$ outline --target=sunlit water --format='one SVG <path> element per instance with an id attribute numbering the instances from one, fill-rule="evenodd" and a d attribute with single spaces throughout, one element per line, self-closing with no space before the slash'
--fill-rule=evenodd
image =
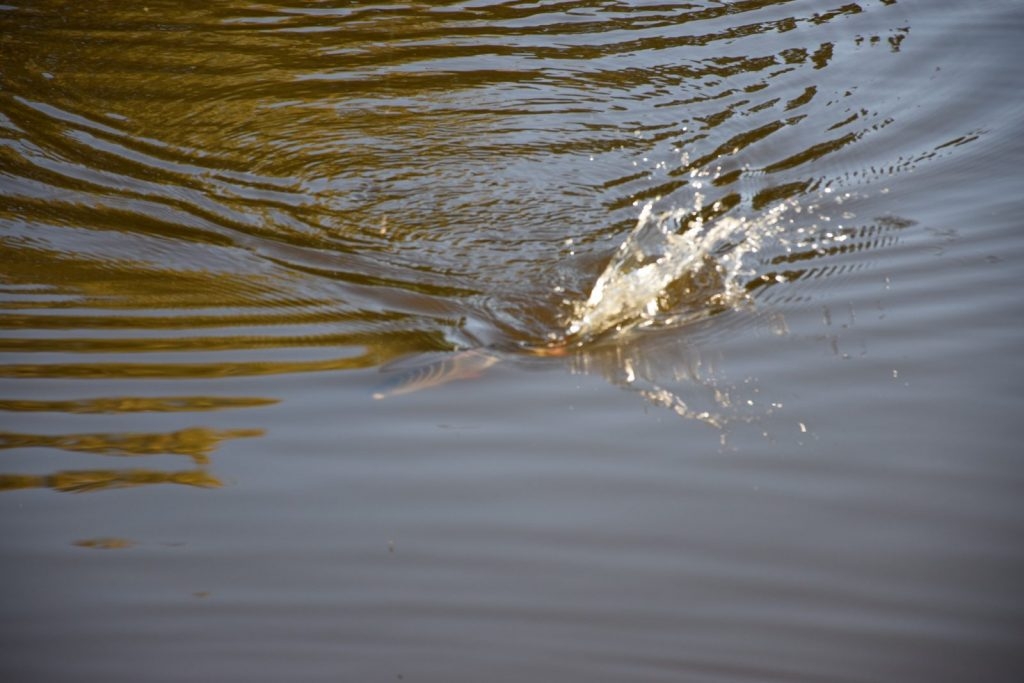
<path id="1" fill-rule="evenodd" d="M 14 3 L 0 6 L 0 673 L 2 681 L 1019 681 L 1024 673 L 1024 531 L 1022 227 L 1024 141 L 1024 9 L 1015 1 L 492 2 L 457 3 Z"/>

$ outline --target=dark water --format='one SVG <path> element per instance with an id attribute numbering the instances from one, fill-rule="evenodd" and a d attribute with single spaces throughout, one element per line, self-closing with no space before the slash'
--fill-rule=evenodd
<path id="1" fill-rule="evenodd" d="M 1019 290 L 1024 243 L 1024 5 L 1010 1 L 479 2 L 456 3 L 18 2 L 0 6 L 0 674 L 9 681 L 1019 681 L 1024 674 L 1024 307 Z M 725 239 L 703 245 L 696 269 L 635 304 L 626 323 L 561 346 L 591 291 L 648 204 L 682 235 L 734 225 Z M 459 380 L 375 401 L 374 393 L 422 367 L 457 369 Z"/>

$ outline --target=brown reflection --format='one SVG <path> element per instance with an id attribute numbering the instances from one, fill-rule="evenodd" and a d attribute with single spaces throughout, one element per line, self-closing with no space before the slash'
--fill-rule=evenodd
<path id="1" fill-rule="evenodd" d="M 86 548 L 107 550 L 110 549 L 122 549 L 129 548 L 135 545 L 135 542 L 128 539 L 112 537 L 102 537 L 91 539 L 83 539 L 73 542 L 73 545 Z"/>
<path id="2" fill-rule="evenodd" d="M 246 361 L 190 363 L 81 362 L 45 364 L 28 363 L 0 365 L 0 378 L 201 378 L 341 370 L 372 367 L 410 347 L 421 347 L 426 342 L 444 349 L 441 332 L 401 328 L 410 323 L 423 324 L 412 315 L 394 311 L 355 308 L 290 291 L 284 279 L 228 271 L 173 269 L 125 256 L 120 258 L 34 247 L 0 241 L 0 262 L 4 262 L 7 284 L 22 293 L 33 287 L 39 294 L 5 301 L 0 317 L 0 327 L 26 333 L 0 340 L 0 352 L 23 354 L 117 354 L 121 362 L 127 354 L 254 351 L 316 347 L 345 350 L 342 357 L 306 361 Z M 225 334 L 223 330 L 240 327 L 258 328 L 259 333 Z M 422 300 L 436 309 L 438 299 L 422 294 Z M 46 330 L 77 331 L 73 334 L 45 335 Z M 213 333 L 199 334 L 200 328 L 217 328 Z M 421 303 L 405 301 L 398 305 L 417 307 Z M 388 333 L 386 346 L 379 343 L 383 332 Z M 161 331 L 159 335 L 135 332 Z"/>
<path id="3" fill-rule="evenodd" d="M 55 401 L 19 400 L 0 400 L 0 410 L 12 412 L 57 412 L 79 414 L 94 414 L 148 412 L 187 412 L 260 407 L 279 403 L 278 399 L 254 397 L 216 397 L 198 396 L 196 397 L 118 397 Z"/>
<path id="4" fill-rule="evenodd" d="M 86 5 L 48 0 L 0 13 L 5 168 L 11 185 L 0 199 L 0 217 L 18 228 L 0 247 L 5 282 L 13 291 L 0 324 L 20 334 L 0 342 L 0 350 L 30 361 L 0 366 L 0 377 L 80 379 L 219 378 L 374 367 L 405 350 L 449 347 L 441 332 L 426 340 L 439 319 L 448 327 L 461 317 L 463 299 L 532 299 L 551 253 L 543 246 L 553 233 L 529 232 L 535 218 L 557 226 L 546 207 L 564 186 L 546 181 L 577 176 L 579 151 L 647 150 L 653 142 L 670 142 L 691 161 L 671 161 L 662 184 L 616 155 L 606 170 L 582 181 L 588 204 L 626 210 L 641 199 L 672 195 L 707 166 L 725 166 L 701 215 L 706 220 L 735 208 L 747 196 L 755 209 L 808 192 L 816 175 L 805 167 L 836 158 L 864 132 L 868 101 L 826 102 L 850 83 L 809 77 L 842 56 L 839 30 L 813 31 L 814 27 L 864 11 L 854 2 L 820 13 L 807 7 L 787 13 L 788 0 L 608 7 L 603 17 L 582 22 L 568 11 L 588 3 L 499 3 L 467 10 L 418 4 L 388 13 L 341 3 L 312 14 L 241 3 L 146 9 L 135 3 L 108 3 L 100 14 Z M 126 362 L 126 354 L 240 351 L 301 347 L 366 347 L 360 354 L 340 351 L 327 360 L 197 362 Z M 139 454 L 131 435 L 16 436 L 60 448 Z M 107 412 L 192 409 L 176 407 L 8 401 L 8 409 Z M 523 165 L 543 191 L 528 196 L 497 158 Z M 622 227 L 610 218 L 607 228 L 585 229 L 580 243 L 595 245 Z M 260 328 L 231 336 L 195 330 L 244 326 Z M 786 41 L 742 39 L 774 32 L 787 35 Z M 110 330 L 159 331 L 157 335 L 109 334 Z M 43 353 L 61 354 L 56 363 L 38 361 Z M 101 363 L 69 354 L 102 354 Z M 477 291 L 474 270 L 489 284 Z M 567 199 L 570 218 L 582 207 Z"/>
<path id="5" fill-rule="evenodd" d="M 113 434 L 100 433 L 90 434 L 41 435 L 0 432 L 0 449 L 39 447 L 54 448 L 75 452 L 84 452 L 120 456 L 137 456 L 163 454 L 187 455 L 198 465 L 208 463 L 208 456 L 224 439 L 261 436 L 265 431 L 258 429 L 218 431 L 197 427 L 166 433 Z"/>
<path id="6" fill-rule="evenodd" d="M 0 242 L 0 257 L 4 261 L 5 277 L 9 283 L 40 288 L 50 293 L 74 297 L 64 303 L 49 301 L 43 306 L 31 301 L 30 308 L 47 308 L 80 307 L 87 302 L 90 307 L 102 310 L 163 308 L 184 310 L 265 306 L 280 302 L 288 305 L 327 306 L 329 302 L 312 299 L 281 301 L 281 283 L 256 273 L 219 272 L 210 268 L 199 270 L 166 267 L 158 252 L 145 259 L 126 252 L 112 252 L 110 248 L 91 256 L 84 248 L 90 244 L 83 235 L 81 252 L 71 252 L 29 244 Z M 109 210 L 93 208 L 80 220 L 99 234 L 106 230 L 127 234 L 140 233 L 137 215 L 124 215 L 106 225 L 102 219 Z M 25 209 L 19 204 L 11 208 L 8 200 L 0 203 L 0 215 L 16 213 L 10 209 Z M 47 226 L 60 225 L 49 220 L 43 211 L 35 214 Z M 39 263 L 47 263 L 49 268 L 41 269 Z M 170 230 L 162 230 L 164 240 Z"/>
<path id="7" fill-rule="evenodd" d="M 315 361 L 270 362 L 174 363 L 88 363 L 66 364 L 23 364 L 0 366 L 0 377 L 17 378 L 61 378 L 92 379 L 175 378 L 179 379 L 269 375 L 305 372 L 321 372 L 372 367 L 380 363 L 379 352 L 370 352 L 357 356 Z"/>
<path id="8" fill-rule="evenodd" d="M 8 432 L 0 433 L 0 449 L 43 447 L 69 451 L 128 457 L 167 454 L 188 456 L 198 467 L 209 463 L 209 455 L 224 439 L 262 436 L 265 431 L 258 429 L 243 429 L 218 431 L 200 427 L 195 427 L 166 433 L 110 434 L 106 433 L 49 435 L 21 434 Z M 64 492 L 79 492 L 169 483 L 217 489 L 222 485 L 219 479 L 200 469 L 172 472 L 144 469 L 128 470 L 84 470 L 62 471 L 45 475 L 0 474 L 0 491 L 34 488 L 49 488 Z"/>
<path id="9" fill-rule="evenodd" d="M 62 471 L 47 475 L 10 475 L 0 474 L 0 491 L 7 491 L 37 488 L 48 488 L 62 492 L 83 492 L 157 484 L 177 484 L 207 488 L 220 488 L 223 482 L 203 470 L 192 470 L 167 473 L 141 469 L 139 470 L 98 470 Z"/>

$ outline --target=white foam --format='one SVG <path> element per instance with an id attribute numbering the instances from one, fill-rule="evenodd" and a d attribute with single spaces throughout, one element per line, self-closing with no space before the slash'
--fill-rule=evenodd
<path id="1" fill-rule="evenodd" d="M 687 294 L 697 294 L 704 305 L 733 306 L 746 299 L 745 286 L 756 273 L 750 264 L 751 259 L 786 228 L 782 216 L 796 204 L 783 202 L 753 218 L 724 216 L 706 223 L 699 218 L 703 199 L 698 193 L 692 206 L 654 214 L 653 201 L 644 206 L 634 227 L 596 282 L 586 301 L 577 304 L 567 327 L 569 337 L 590 338 L 613 329 L 623 329 L 639 325 L 672 324 L 678 317 L 677 300 L 668 294 L 671 288 L 686 279 Z"/>

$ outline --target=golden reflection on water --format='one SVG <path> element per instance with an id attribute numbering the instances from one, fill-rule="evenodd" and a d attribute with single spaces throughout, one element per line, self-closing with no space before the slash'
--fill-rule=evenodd
<path id="1" fill-rule="evenodd" d="M 128 379 L 137 378 L 168 378 L 175 379 L 270 375 L 306 372 L 321 372 L 372 367 L 380 363 L 380 355 L 375 352 L 368 352 L 359 356 L 313 361 L 271 361 L 169 364 L 165 363 L 89 363 L 67 364 L 21 364 L 0 366 L 0 377 L 18 378 Z"/>
<path id="2" fill-rule="evenodd" d="M 865 61 L 878 29 L 898 20 L 879 7 L 853 42 L 830 29 L 866 11 L 854 3 L 827 11 L 770 2 L 609 8 L 616 21 L 588 23 L 592 44 L 557 9 L 496 4 L 453 13 L 421 4 L 390 13 L 348 4 L 312 12 L 240 3 L 149 10 L 131 2 L 94 6 L 44 1 L 0 13 L 0 164 L 5 168 L 0 203 L 0 340 L 0 412 L 12 413 L 123 414 L 259 408 L 279 402 L 231 385 L 232 397 L 138 397 L 122 385 L 100 399 L 61 394 L 68 383 L 229 380 L 375 368 L 402 355 L 543 339 L 562 322 L 554 303 L 585 295 L 599 264 L 633 221 L 637 202 L 661 196 L 686 204 L 705 181 L 704 220 L 808 197 L 830 178 L 809 169 L 829 161 L 845 171 L 842 152 L 887 121 L 844 80 L 833 88 L 814 74 Z M 731 386 L 689 345 L 621 340 L 561 360 L 570 372 L 594 374 L 677 414 L 721 428 L 732 412 Z M 198 427 L 161 432 L 88 430 L 52 435 L 3 426 L 0 449 L 37 448 L 116 456 L 184 455 L 201 467 L 225 439 L 260 436 L 263 431 Z M 775 282 L 809 281 L 839 266 L 820 262 L 886 239 L 883 230 L 776 255 L 747 286 L 762 299 Z M 220 485 L 205 472 L 91 471 L 3 477 L 4 489 L 45 486 L 60 490 L 91 490 L 155 483 Z M 419 386 L 488 368 L 503 357 L 488 350 L 444 358 L 419 372 Z M 715 315 L 715 282 L 685 292 L 665 290 L 681 310 Z M 620 68 L 615 61 L 642 54 L 674 56 L 656 68 Z M 889 48 L 896 53 L 908 29 L 892 29 Z"/>
<path id="3" fill-rule="evenodd" d="M 190 457 L 197 465 L 208 464 L 210 454 L 225 439 L 264 436 L 264 429 L 247 429 L 218 431 L 197 427 L 166 433 L 107 434 L 103 433 L 52 435 L 20 434 L 0 431 L 0 449 L 40 447 L 117 456 L 139 456 L 163 454 L 184 455 Z"/>
<path id="4" fill-rule="evenodd" d="M 207 488 L 220 488 L 223 484 L 218 478 L 202 470 L 193 470 L 173 472 L 163 472 L 141 469 L 132 470 L 85 470 L 61 471 L 45 475 L 30 475 L 0 474 L 0 491 L 9 491 L 38 488 L 47 488 L 62 492 L 71 492 L 75 493 L 158 484 L 176 484 Z"/>
<path id="5" fill-rule="evenodd" d="M 277 404 L 279 399 L 252 397 L 236 397 L 185 396 L 181 397 L 119 397 L 45 401 L 33 400 L 0 400 L 0 410 L 14 412 L 57 412 L 77 414 L 106 414 L 110 413 L 210 411 L 226 409 L 262 407 Z"/>
<path id="6" fill-rule="evenodd" d="M 92 433 L 49 435 L 0 432 L 0 449 L 33 448 L 46 448 L 74 452 L 126 457 L 162 455 L 180 455 L 189 457 L 199 469 L 209 463 L 209 456 L 226 439 L 262 437 L 265 430 L 256 429 L 214 430 L 202 427 L 194 427 L 166 433 Z M 220 480 L 202 469 L 166 472 L 153 469 L 133 469 L 129 470 L 81 470 L 63 471 L 42 475 L 18 474 L 0 474 L 0 492 L 34 488 L 48 488 L 63 492 L 81 492 L 169 483 L 209 488 L 219 488 L 222 484 Z"/>

